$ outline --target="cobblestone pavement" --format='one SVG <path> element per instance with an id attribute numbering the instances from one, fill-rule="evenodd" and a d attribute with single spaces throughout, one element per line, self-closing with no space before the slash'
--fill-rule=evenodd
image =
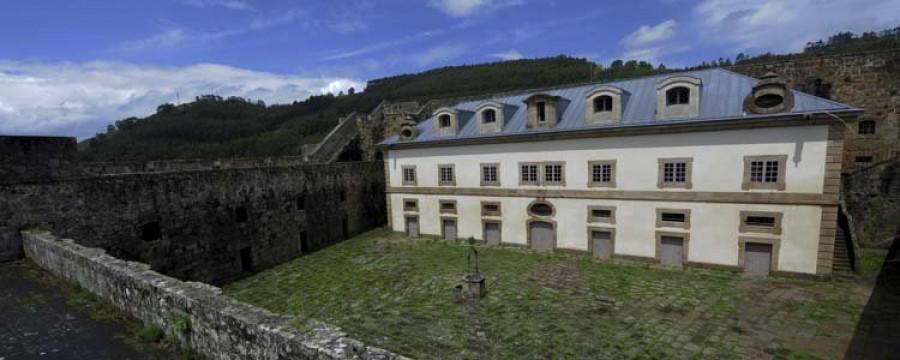
<path id="1" fill-rule="evenodd" d="M 157 349 L 138 349 L 127 344 L 123 339 L 131 334 L 123 324 L 94 321 L 87 315 L 68 304 L 57 285 L 51 284 L 54 280 L 47 274 L 25 261 L 0 264 L 0 360 L 48 359 L 53 360 L 130 360 L 173 359 L 172 354 L 167 354 Z"/>
<path id="2" fill-rule="evenodd" d="M 470 358 L 681 359 L 702 358 L 725 359 L 813 358 L 838 359 L 845 355 L 876 281 L 873 273 L 842 281 L 823 282 L 780 278 L 754 278 L 722 271 L 665 269 L 652 265 L 615 261 L 599 261 L 586 256 L 536 253 L 521 249 L 478 247 L 482 275 L 487 278 L 487 296 L 473 303 L 461 299 L 456 288 L 465 269 L 469 246 L 432 240 L 412 240 L 378 230 L 225 286 L 225 292 L 238 299 L 278 312 L 312 317 L 336 324 L 362 341 L 417 358 Z M 880 264 L 884 251 L 866 255 Z"/>

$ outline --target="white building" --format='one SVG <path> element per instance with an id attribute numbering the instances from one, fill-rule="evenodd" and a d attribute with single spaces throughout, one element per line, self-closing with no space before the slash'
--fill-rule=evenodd
<path id="1" fill-rule="evenodd" d="M 750 272 L 828 276 L 831 272 L 836 224 L 844 123 L 861 114 L 859 109 L 791 90 L 774 75 L 758 80 L 720 69 L 712 69 L 484 99 L 437 110 L 431 119 L 403 124 L 400 133 L 378 145 L 385 153 L 390 227 L 396 232 L 450 238 L 474 238 L 492 244 L 519 245 L 545 251 L 583 252 L 601 258 L 622 258 L 674 265 L 733 269 Z"/>

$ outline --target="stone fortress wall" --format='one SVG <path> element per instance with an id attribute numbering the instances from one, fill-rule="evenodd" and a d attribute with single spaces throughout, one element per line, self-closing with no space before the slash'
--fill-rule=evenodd
<path id="1" fill-rule="evenodd" d="M 71 139 L 70 146 L 55 147 L 43 155 L 30 155 L 31 162 L 15 169 L 15 177 L 6 177 L 11 168 L 3 168 L 0 178 L 7 179 L 0 189 L 0 260 L 21 255 L 20 229 L 38 227 L 64 237 L 77 239 L 82 245 L 102 248 L 117 257 L 146 263 L 162 273 L 183 279 L 208 282 L 217 282 L 252 271 L 264 269 L 340 241 L 386 222 L 383 162 L 370 162 L 298 165 L 294 159 L 118 164 L 82 164 L 66 160 L 74 150 L 75 141 Z M 40 165 L 49 158 L 51 165 Z M 37 168 L 36 174 L 25 171 Z M 5 158 L 21 158 L 5 154 Z"/>

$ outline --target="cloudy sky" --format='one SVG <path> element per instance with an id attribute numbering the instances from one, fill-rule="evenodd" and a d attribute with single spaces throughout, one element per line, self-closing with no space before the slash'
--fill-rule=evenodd
<path id="1" fill-rule="evenodd" d="M 645 0 L 623 1 L 585 0 L 180 0 L 0 1 L 0 134 L 68 135 L 84 138 L 104 129 L 107 124 L 126 117 L 150 115 L 158 104 L 210 93 L 262 99 L 271 104 L 301 100 L 313 94 L 365 87 L 366 80 L 447 65 L 569 54 L 607 64 L 614 59 L 638 59 L 678 66 L 735 54 L 802 50 L 804 43 L 841 31 L 859 32 L 900 26 L 900 0 Z"/>

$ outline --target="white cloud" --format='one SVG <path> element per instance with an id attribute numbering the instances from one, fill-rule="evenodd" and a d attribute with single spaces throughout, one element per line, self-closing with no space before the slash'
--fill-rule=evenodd
<path id="1" fill-rule="evenodd" d="M 646 25 L 642 26 L 632 33 L 623 39 L 623 43 L 628 47 L 639 47 L 659 42 L 670 39 L 676 34 L 676 21 L 670 19 L 652 27 Z"/>
<path id="2" fill-rule="evenodd" d="M 452 17 L 459 18 L 482 14 L 488 14 L 504 8 L 525 4 L 525 0 L 430 0 L 429 5 L 441 11 L 447 15 Z"/>
<path id="3" fill-rule="evenodd" d="M 321 58 L 323 60 L 337 60 L 356 57 L 392 48 L 416 41 L 442 35 L 447 31 L 441 30 L 426 31 L 396 39 L 366 45 L 355 49 L 334 51 L 330 51 L 324 54 Z"/>
<path id="4" fill-rule="evenodd" d="M 350 34 L 362 31 L 368 29 L 368 24 L 360 19 L 356 18 L 346 18 L 338 20 L 332 24 L 332 29 L 336 32 L 340 34 Z"/>
<path id="5" fill-rule="evenodd" d="M 441 45 L 435 46 L 423 52 L 413 55 L 411 59 L 412 59 L 414 63 L 420 66 L 424 66 L 443 61 L 454 59 L 464 54 L 467 50 L 466 46 L 455 44 L 443 44 Z"/>
<path id="6" fill-rule="evenodd" d="M 652 62 L 665 55 L 688 50 L 688 46 L 680 45 L 672 39 L 678 34 L 676 28 L 677 24 L 675 20 L 670 19 L 653 26 L 644 25 L 624 38 L 620 42 L 624 47 L 624 51 L 622 57 L 627 60 L 638 60 Z"/>
<path id="7" fill-rule="evenodd" d="M 506 52 L 505 52 L 490 54 L 491 57 L 497 58 L 505 61 L 514 60 L 518 60 L 524 58 L 524 56 L 518 51 L 514 49 Z"/>
<path id="8" fill-rule="evenodd" d="M 182 28 L 172 28 L 163 30 L 161 33 L 146 38 L 123 43 L 118 46 L 119 50 L 131 52 L 137 52 L 149 49 L 172 48 L 180 46 L 189 39 Z"/>
<path id="9" fill-rule="evenodd" d="M 152 115 L 159 104 L 176 101 L 176 93 L 186 102 L 198 95 L 214 94 L 264 100 L 269 104 L 299 101 L 316 94 L 343 91 L 351 87 L 361 90 L 365 88 L 365 82 L 347 78 L 321 77 L 304 77 L 255 71 L 214 64 L 200 64 L 182 67 L 149 66 L 115 62 L 55 63 L 0 61 L 0 134 L 31 134 L 76 136 L 83 138 L 105 129 L 106 125 L 127 117 Z"/>
<path id="10" fill-rule="evenodd" d="M 807 42 L 825 39 L 829 36 L 842 31 L 862 32 L 895 27 L 900 21 L 900 1 L 894 0 L 760 0 L 756 1 L 734 0 L 703 0 L 694 9 L 701 38 L 733 46 L 732 51 L 769 51 L 778 52 L 802 50 Z"/>
<path id="11" fill-rule="evenodd" d="M 202 8 L 219 7 L 225 8 L 233 10 L 248 11 L 255 11 L 255 8 L 249 4 L 245 2 L 236 0 L 186 0 L 185 2 L 186 4 Z"/>

